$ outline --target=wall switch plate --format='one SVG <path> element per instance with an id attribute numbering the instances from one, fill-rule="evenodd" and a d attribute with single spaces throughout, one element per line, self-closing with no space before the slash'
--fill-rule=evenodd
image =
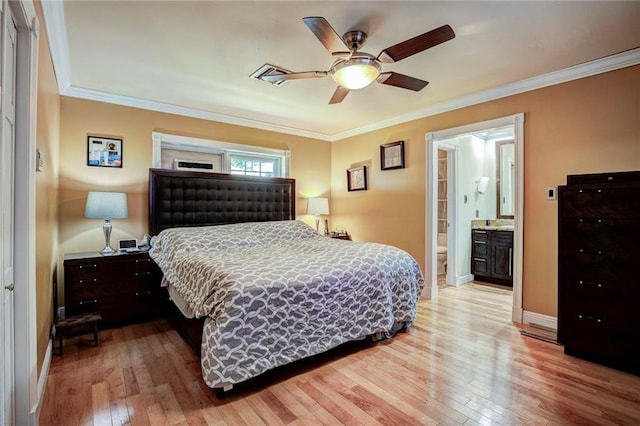
<path id="1" fill-rule="evenodd" d="M 546 190 L 546 199 L 551 200 L 555 200 L 556 198 L 556 188 L 554 187 L 547 187 Z"/>
<path id="2" fill-rule="evenodd" d="M 43 172 L 44 168 L 44 159 L 42 153 L 39 149 L 36 149 L 36 171 L 39 172 Z"/>

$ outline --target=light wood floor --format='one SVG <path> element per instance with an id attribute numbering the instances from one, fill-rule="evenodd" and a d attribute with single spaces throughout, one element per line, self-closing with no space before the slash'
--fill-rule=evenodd
<path id="1" fill-rule="evenodd" d="M 560 346 L 521 335 L 510 319 L 511 292 L 494 287 L 471 284 L 442 289 L 436 301 L 421 301 L 415 327 L 383 343 L 349 345 L 331 353 L 276 370 L 237 387 L 232 395 L 220 401 L 201 379 L 198 359 L 166 321 L 161 320 L 103 331 L 101 347 L 80 346 L 73 338 L 66 344 L 64 357 L 55 356 L 51 366 L 40 417 L 40 425 L 165 425 L 246 424 L 349 425 L 476 424 L 621 424 L 640 425 L 640 378 L 565 355 Z"/>

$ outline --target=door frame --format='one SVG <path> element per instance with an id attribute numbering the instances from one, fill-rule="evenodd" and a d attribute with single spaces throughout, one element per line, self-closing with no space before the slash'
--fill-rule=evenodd
<path id="1" fill-rule="evenodd" d="M 29 0 L 18 0 L 4 3 L 7 7 L 11 7 L 17 27 L 17 51 L 15 147 L 14 170 L 14 284 L 14 327 L 15 363 L 14 367 L 15 387 L 15 424 L 36 425 L 39 398 L 37 370 L 36 262 L 36 222 L 35 218 L 36 202 L 35 154 L 36 146 L 38 59 L 38 48 L 39 24 L 34 4 Z"/>
<path id="2" fill-rule="evenodd" d="M 512 321 L 521 323 L 523 318 L 522 295 L 523 250 L 524 196 L 524 127 L 525 117 L 524 113 L 518 113 L 513 115 L 429 133 L 425 135 L 426 145 L 425 152 L 426 156 L 425 217 L 425 247 L 426 289 L 425 293 L 428 298 L 436 298 L 438 290 L 437 282 L 437 160 L 438 142 L 459 135 L 476 132 L 488 129 L 514 125 L 514 143 L 516 162 L 516 183 L 514 233 L 514 253 Z"/>
<path id="3" fill-rule="evenodd" d="M 4 322 L 1 327 L 0 336 L 2 347 L 0 353 L 3 357 L 0 362 L 2 371 L 3 384 L 0 390 L 1 401 L 0 412 L 0 423 L 15 424 L 15 365 L 14 320 L 15 290 L 14 269 L 15 257 L 14 253 L 15 227 L 14 207 L 15 143 L 16 96 L 17 52 L 17 27 L 12 9 L 4 1 L 0 6 L 1 18 L 2 22 L 0 26 L 2 43 L 0 47 L 1 61 L 3 69 L 0 77 L 3 90 L 0 100 L 0 111 L 1 115 L 0 136 L 3 140 L 0 147 L 2 160 L 3 176 L 2 182 L 3 190 L 2 214 L 6 215 L 2 224 L 3 249 L 1 263 L 2 285 L 0 289 L 2 293 L 0 316 Z"/>

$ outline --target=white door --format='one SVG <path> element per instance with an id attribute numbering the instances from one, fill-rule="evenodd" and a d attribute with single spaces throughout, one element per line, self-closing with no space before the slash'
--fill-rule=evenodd
<path id="1" fill-rule="evenodd" d="M 0 10 L 2 26 L 2 53 L 1 57 L 2 83 L 0 90 L 0 108 L 2 119 L 0 127 L 0 260 L 2 302 L 0 306 L 0 318 L 2 322 L 0 329 L 0 354 L 2 358 L 0 369 L 0 379 L 2 383 L 0 390 L 0 423 L 10 425 L 14 423 L 14 353 L 13 316 L 14 294 L 13 290 L 14 276 L 13 268 L 14 214 L 14 186 L 15 114 L 16 48 L 17 29 L 7 3 L 3 1 L 0 5 Z"/>

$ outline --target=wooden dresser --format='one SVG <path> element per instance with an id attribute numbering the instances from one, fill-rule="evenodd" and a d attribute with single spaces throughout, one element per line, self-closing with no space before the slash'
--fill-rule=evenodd
<path id="1" fill-rule="evenodd" d="M 640 300 L 640 282 L 637 269 L 640 262 L 640 171 L 568 176 L 566 186 L 560 186 L 558 192 L 559 229 L 558 300 L 558 339 L 564 346 L 565 353 L 581 357 L 640 375 L 640 318 L 637 307 Z"/>
<path id="2" fill-rule="evenodd" d="M 152 317 L 158 312 L 159 270 L 147 253 L 119 254 L 111 256 L 103 256 L 96 252 L 66 254 L 64 259 L 65 307 L 66 316 L 91 311 L 99 311 L 102 317 L 102 325 L 108 327 L 136 321 Z"/>

